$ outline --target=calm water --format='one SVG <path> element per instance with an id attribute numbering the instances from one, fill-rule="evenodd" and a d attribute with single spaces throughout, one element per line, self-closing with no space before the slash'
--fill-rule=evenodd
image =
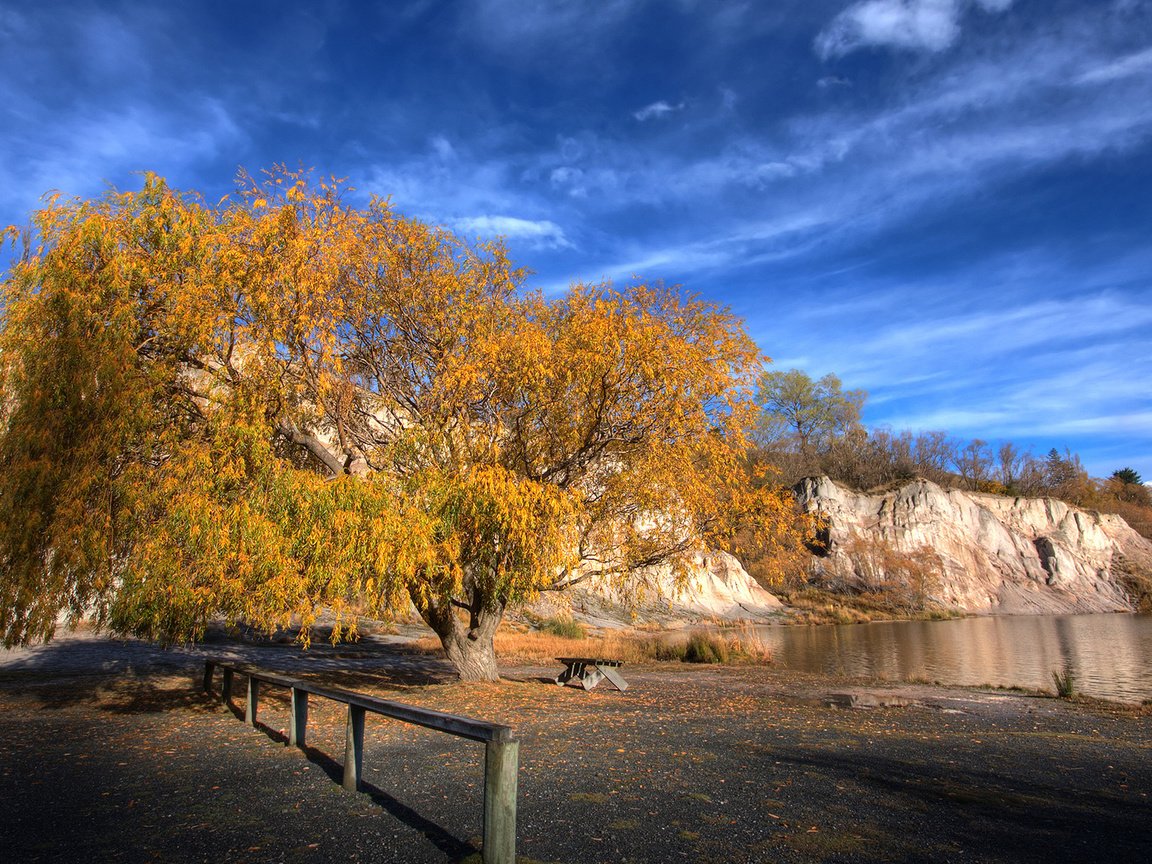
<path id="1" fill-rule="evenodd" d="M 1100 614 L 1095 615 L 989 617 L 927 622 L 893 622 L 835 626 L 780 626 L 756 628 L 772 650 L 776 663 L 792 669 L 896 680 L 923 679 L 949 684 L 975 685 L 986 684 L 1053 689 L 1052 671 L 1071 669 L 1078 693 L 1115 700 L 1140 702 L 1152 698 L 1152 615 Z"/>

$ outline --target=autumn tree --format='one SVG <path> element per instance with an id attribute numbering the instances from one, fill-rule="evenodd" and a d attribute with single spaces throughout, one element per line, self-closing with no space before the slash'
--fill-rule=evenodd
<path id="1" fill-rule="evenodd" d="M 381 200 L 350 207 L 341 184 L 276 170 L 213 207 L 148 175 L 141 191 L 46 205 L 2 285 L 0 338 L 0 628 L 6 645 L 50 637 L 60 616 L 90 615 L 115 630 L 167 641 L 197 638 L 214 615 L 269 630 L 296 623 L 305 641 L 321 607 L 336 614 L 335 638 L 356 626 L 350 604 L 382 616 L 413 603 L 465 679 L 496 678 L 493 636 L 508 606 L 590 578 L 621 579 L 638 568 L 667 562 L 681 574 L 699 546 L 739 535 L 763 548 L 795 546 L 790 500 L 770 485 L 749 484 L 741 458 L 751 420 L 758 351 L 729 312 L 659 285 L 577 285 L 555 300 L 527 290 L 501 244 L 469 244 L 442 229 L 403 217 Z"/>
<path id="2" fill-rule="evenodd" d="M 1129 467 L 1126 467 L 1116 470 L 1110 475 L 1110 479 L 1115 481 L 1123 485 L 1142 486 L 1143 482 L 1141 475 L 1136 470 Z"/>
<path id="3" fill-rule="evenodd" d="M 1136 470 L 1128 467 L 1115 470 L 1103 484 L 1103 492 L 1121 501 L 1142 506 L 1152 506 L 1152 494 L 1144 484 L 1140 474 Z"/>

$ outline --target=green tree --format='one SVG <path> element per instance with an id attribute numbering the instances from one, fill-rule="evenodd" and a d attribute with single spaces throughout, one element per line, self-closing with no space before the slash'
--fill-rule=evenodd
<path id="1" fill-rule="evenodd" d="M 792 369 L 787 371 L 765 370 L 758 380 L 757 399 L 761 412 L 756 431 L 757 438 L 762 445 L 789 450 L 799 456 L 804 472 L 817 469 L 819 455 L 828 451 L 834 440 L 854 432 L 863 432 L 859 417 L 867 394 L 862 390 L 843 391 L 840 380 L 831 373 L 815 381 L 802 370 Z"/>
<path id="2" fill-rule="evenodd" d="M 622 578 L 635 568 L 666 561 L 683 573 L 693 550 L 739 533 L 762 545 L 793 543 L 791 503 L 779 491 L 750 484 L 741 466 L 759 352 L 729 312 L 662 286 L 577 285 L 557 300 L 529 292 L 500 244 L 470 245 L 442 229 L 399 216 L 379 199 L 360 209 L 344 204 L 341 184 L 276 170 L 259 182 L 245 177 L 238 197 L 213 207 L 148 175 L 142 191 L 49 205 L 35 216 L 36 236 L 0 286 L 0 627 L 6 645 L 52 636 L 58 617 L 90 615 L 116 630 L 163 640 L 194 639 L 217 614 L 267 630 L 296 623 L 305 639 L 322 606 L 338 615 L 335 637 L 355 627 L 352 604 L 381 616 L 413 603 L 465 679 L 497 677 L 492 638 L 508 606 L 595 576 Z"/>
<path id="3" fill-rule="evenodd" d="M 1102 491 L 1120 501 L 1144 507 L 1152 506 L 1152 492 L 1145 486 L 1139 473 L 1130 467 L 1116 470 L 1103 484 Z M 1146 515 L 1143 521 L 1147 521 Z"/>
<path id="4" fill-rule="evenodd" d="M 1143 482 L 1140 474 L 1135 470 L 1129 467 L 1124 467 L 1113 472 L 1110 479 L 1114 480 L 1122 484 L 1127 485 L 1142 486 Z"/>

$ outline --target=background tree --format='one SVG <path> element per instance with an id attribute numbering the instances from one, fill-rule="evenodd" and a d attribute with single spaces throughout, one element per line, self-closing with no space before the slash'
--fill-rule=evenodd
<path id="1" fill-rule="evenodd" d="M 997 450 L 996 475 L 998 481 L 1009 494 L 1018 492 L 1022 474 L 1030 454 L 1020 452 L 1019 448 L 1012 442 L 1003 442 Z"/>
<path id="2" fill-rule="evenodd" d="M 593 577 L 620 578 L 637 568 L 667 561 L 681 573 L 699 545 L 741 535 L 761 549 L 796 545 L 791 501 L 773 486 L 749 484 L 742 461 L 759 352 L 728 312 L 661 286 L 578 285 L 555 301 L 523 290 L 522 277 L 499 244 L 470 245 L 441 229 L 399 216 L 378 199 L 359 209 L 343 204 L 341 186 L 277 170 L 260 182 L 243 177 L 240 197 L 212 208 L 148 175 L 142 191 L 49 206 L 35 216 L 35 239 L 3 281 L 0 374 L 4 409 L 0 441 L 0 621 L 6 645 L 50 636 L 62 612 L 156 639 L 195 639 L 215 614 L 267 630 L 299 623 L 304 640 L 321 606 L 336 613 L 335 639 L 356 625 L 350 603 L 381 616 L 413 603 L 464 678 L 496 678 L 492 638 L 508 605 Z"/>
<path id="3" fill-rule="evenodd" d="M 957 473 L 964 482 L 974 491 L 978 490 L 982 484 L 989 479 L 990 471 L 993 461 L 987 442 L 980 439 L 973 439 L 957 451 L 953 463 Z"/>
<path id="4" fill-rule="evenodd" d="M 1115 470 L 1104 484 L 1104 492 L 1121 501 L 1142 506 L 1152 506 L 1152 494 L 1144 484 L 1140 475 L 1137 471 L 1129 467 Z"/>
<path id="5" fill-rule="evenodd" d="M 1124 485 L 1142 486 L 1143 482 L 1139 473 L 1135 470 L 1129 467 L 1124 467 L 1113 472 L 1110 478 Z"/>
<path id="6" fill-rule="evenodd" d="M 1045 494 L 1087 507 L 1092 496 L 1092 483 L 1078 456 L 1067 450 L 1062 454 L 1055 448 L 1051 448 L 1043 460 L 1043 471 Z"/>
<path id="7" fill-rule="evenodd" d="M 757 399 L 762 411 L 757 430 L 757 437 L 762 444 L 776 450 L 790 450 L 798 456 L 803 470 L 809 472 L 818 468 L 818 457 L 829 450 L 834 439 L 861 430 L 860 417 L 866 394 L 863 390 L 843 391 L 840 380 L 830 373 L 815 381 L 799 368 L 785 371 L 767 370 L 761 374 L 758 384 Z"/>

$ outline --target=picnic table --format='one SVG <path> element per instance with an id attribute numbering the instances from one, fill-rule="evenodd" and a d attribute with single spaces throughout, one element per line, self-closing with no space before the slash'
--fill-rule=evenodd
<path id="1" fill-rule="evenodd" d="M 620 692 L 627 690 L 628 684 L 617 670 L 624 665 L 624 661 L 604 658 L 582 658 L 558 657 L 558 662 L 565 664 L 565 669 L 556 679 L 556 683 L 562 686 L 573 680 L 577 681 L 586 691 L 590 690 L 606 678 Z"/>

